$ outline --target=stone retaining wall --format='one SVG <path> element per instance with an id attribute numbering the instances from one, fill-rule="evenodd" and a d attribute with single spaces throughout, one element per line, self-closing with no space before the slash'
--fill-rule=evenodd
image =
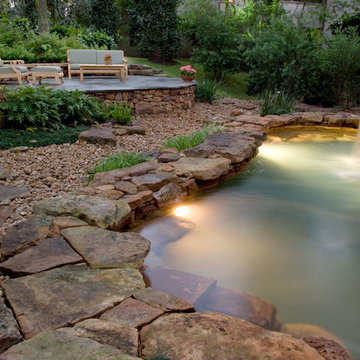
<path id="1" fill-rule="evenodd" d="M 140 90 L 118 91 L 89 93 L 90 95 L 95 96 L 106 102 L 119 103 L 126 101 L 131 105 L 132 105 L 136 114 L 154 114 L 171 112 L 178 109 L 183 109 L 185 110 L 191 108 L 195 102 L 195 85 L 176 89 L 160 89 Z"/>

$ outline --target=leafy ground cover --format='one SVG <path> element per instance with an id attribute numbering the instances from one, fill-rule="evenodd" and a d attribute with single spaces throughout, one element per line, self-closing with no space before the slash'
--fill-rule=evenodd
<path id="1" fill-rule="evenodd" d="M 67 127 L 57 130 L 38 130 L 34 131 L 14 129 L 0 129 L 0 149 L 4 150 L 19 146 L 35 147 L 46 146 L 54 144 L 73 143 L 77 141 L 79 133 L 89 128 L 85 126 L 78 126 L 76 127 Z"/>

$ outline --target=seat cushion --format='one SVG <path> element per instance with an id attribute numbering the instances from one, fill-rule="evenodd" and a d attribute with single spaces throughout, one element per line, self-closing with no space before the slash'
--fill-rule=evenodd
<path id="1" fill-rule="evenodd" d="M 73 70 L 80 70 L 80 64 L 70 64 L 70 69 Z"/>
<path id="2" fill-rule="evenodd" d="M 69 50 L 69 55 L 70 63 L 73 64 L 96 64 L 96 50 L 82 49 L 73 49 Z"/>
<path id="3" fill-rule="evenodd" d="M 10 66 L 3 66 L 1 67 L 0 68 L 0 74 L 16 74 Z M 23 66 L 19 65 L 14 67 L 22 73 L 26 73 L 28 70 L 26 66 Z"/>
<path id="4" fill-rule="evenodd" d="M 58 73 L 62 71 L 61 67 L 55 66 L 39 66 L 32 68 L 31 71 L 37 73 L 35 72 L 50 73 Z"/>
<path id="5" fill-rule="evenodd" d="M 97 50 L 96 54 L 97 60 L 97 64 L 104 64 L 104 58 L 105 54 L 110 53 L 112 58 L 112 64 L 122 64 L 123 62 L 124 54 L 122 50 Z"/>

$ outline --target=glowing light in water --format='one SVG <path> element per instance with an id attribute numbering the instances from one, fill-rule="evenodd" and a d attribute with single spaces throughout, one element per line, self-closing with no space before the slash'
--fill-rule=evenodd
<path id="1" fill-rule="evenodd" d="M 180 206 L 176 208 L 173 213 L 177 216 L 180 217 L 186 217 L 186 214 L 187 216 L 189 212 L 189 208 L 186 206 Z"/>

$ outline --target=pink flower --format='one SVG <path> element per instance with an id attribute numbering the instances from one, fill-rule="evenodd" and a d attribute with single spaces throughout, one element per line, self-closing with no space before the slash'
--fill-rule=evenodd
<path id="1" fill-rule="evenodd" d="M 197 71 L 190 66 L 192 65 L 188 65 L 180 67 L 181 76 L 182 75 L 192 75 L 196 74 Z"/>

